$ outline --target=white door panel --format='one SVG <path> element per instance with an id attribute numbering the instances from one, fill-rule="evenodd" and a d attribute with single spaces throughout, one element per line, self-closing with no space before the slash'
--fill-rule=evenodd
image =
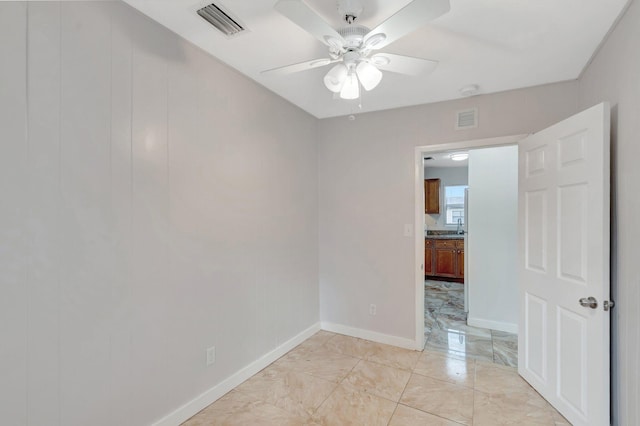
<path id="1" fill-rule="evenodd" d="M 600 104 L 523 140 L 519 147 L 519 272 L 521 311 L 519 342 L 519 373 L 574 425 L 609 425 L 609 312 L 604 310 L 604 301 L 609 300 L 609 105 Z M 579 300 L 590 296 L 598 300 L 598 306 L 594 309 L 580 305 Z"/>

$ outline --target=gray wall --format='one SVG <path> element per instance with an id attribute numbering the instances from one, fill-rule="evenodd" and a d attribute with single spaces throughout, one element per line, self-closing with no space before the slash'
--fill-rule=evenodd
<path id="1" fill-rule="evenodd" d="M 414 224 L 415 146 L 535 132 L 572 115 L 577 111 L 577 82 L 567 82 L 446 102 L 359 115 L 355 121 L 349 121 L 346 117 L 321 120 L 319 124 L 319 168 L 320 308 L 323 321 L 415 340 L 415 322 L 414 239 L 402 236 L 404 224 Z M 454 115 L 457 110 L 477 106 L 479 110 L 479 128 L 459 132 L 454 130 Z M 371 302 L 377 305 L 377 316 L 368 315 Z"/>
<path id="2" fill-rule="evenodd" d="M 520 307 L 518 281 L 518 247 L 517 243 L 518 227 L 518 147 L 514 145 L 508 146 L 470 150 L 469 165 L 468 227 L 469 233 L 465 244 L 465 260 L 469 271 L 465 278 L 469 299 L 468 307 L 469 311 L 468 320 L 469 325 L 510 332 L 517 332 Z"/>
<path id="3" fill-rule="evenodd" d="M 441 178 L 441 204 L 444 199 L 444 190 L 445 186 L 460 185 L 468 185 L 468 167 L 430 167 L 427 165 L 424 169 L 425 179 L 437 178 Z M 457 226 L 453 225 L 446 226 L 446 213 L 442 208 L 440 214 L 425 215 L 425 224 L 429 230 L 455 230 Z"/>
<path id="4" fill-rule="evenodd" d="M 640 238 L 639 218 L 640 214 L 640 168 L 637 163 L 640 156 L 640 61 L 639 49 L 640 33 L 640 5 L 636 0 L 630 6 L 626 13 L 579 80 L 579 109 L 583 109 L 603 101 L 610 101 L 612 108 L 612 129 L 611 133 L 612 157 L 612 297 L 617 303 L 612 313 L 613 332 L 612 339 L 614 343 L 612 356 L 613 376 L 613 424 L 618 425 L 640 425 L 640 375 L 640 282 L 638 242 Z"/>
<path id="5" fill-rule="evenodd" d="M 638 210 L 640 107 L 640 59 L 636 53 L 640 32 L 640 8 L 636 1 L 578 82 L 556 84 L 448 102 L 360 115 L 354 122 L 339 118 L 318 121 L 182 41 L 178 37 L 119 3 L 1 2 L 0 7 L 0 259 L 0 419 L 6 424 L 147 424 L 214 385 L 318 320 L 318 255 L 320 264 L 320 308 L 323 321 L 414 339 L 414 325 L 413 239 L 402 236 L 404 223 L 413 223 L 414 146 L 538 131 L 604 99 L 613 102 L 613 296 L 619 304 L 614 311 L 614 422 L 621 425 L 640 424 L 638 405 L 640 275 L 637 268 Z M 451 127 L 455 110 L 478 106 L 480 127 L 458 133 Z M 216 366 L 204 369 L 204 348 L 217 346 Z M 369 302 L 378 304 L 378 316 L 368 316 Z"/>
<path id="6" fill-rule="evenodd" d="M 318 321 L 316 120 L 119 2 L 0 2 L 0 281 L 0 423 L 7 425 L 141 425 L 151 423 L 208 389 Z M 205 368 L 205 347 L 216 345 L 217 363 Z"/>

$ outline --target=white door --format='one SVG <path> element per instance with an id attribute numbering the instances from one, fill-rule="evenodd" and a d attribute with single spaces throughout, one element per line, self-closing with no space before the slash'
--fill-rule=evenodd
<path id="1" fill-rule="evenodd" d="M 609 300 L 609 229 L 610 153 L 609 149 L 610 107 L 604 102 L 523 140 L 519 147 L 519 274 L 521 310 L 519 329 L 519 373 L 546 399 L 574 425 L 609 425 L 610 341 L 610 315 L 605 302 Z M 579 300 L 592 297 L 598 302 L 591 307 L 588 300 Z"/>

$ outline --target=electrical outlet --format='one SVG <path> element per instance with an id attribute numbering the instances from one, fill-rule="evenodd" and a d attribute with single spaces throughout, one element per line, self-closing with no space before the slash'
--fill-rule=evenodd
<path id="1" fill-rule="evenodd" d="M 215 348 L 214 346 L 206 349 L 206 366 L 209 366 L 215 363 Z"/>
<path id="2" fill-rule="evenodd" d="M 369 310 L 370 315 L 375 316 L 377 312 L 377 306 L 375 304 L 371 304 Z"/>

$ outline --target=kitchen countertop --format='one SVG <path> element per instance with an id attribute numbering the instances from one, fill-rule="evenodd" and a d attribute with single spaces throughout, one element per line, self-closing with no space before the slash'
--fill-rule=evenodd
<path id="1" fill-rule="evenodd" d="M 430 234 L 425 237 L 425 239 L 462 239 L 464 238 L 464 234 Z"/>

